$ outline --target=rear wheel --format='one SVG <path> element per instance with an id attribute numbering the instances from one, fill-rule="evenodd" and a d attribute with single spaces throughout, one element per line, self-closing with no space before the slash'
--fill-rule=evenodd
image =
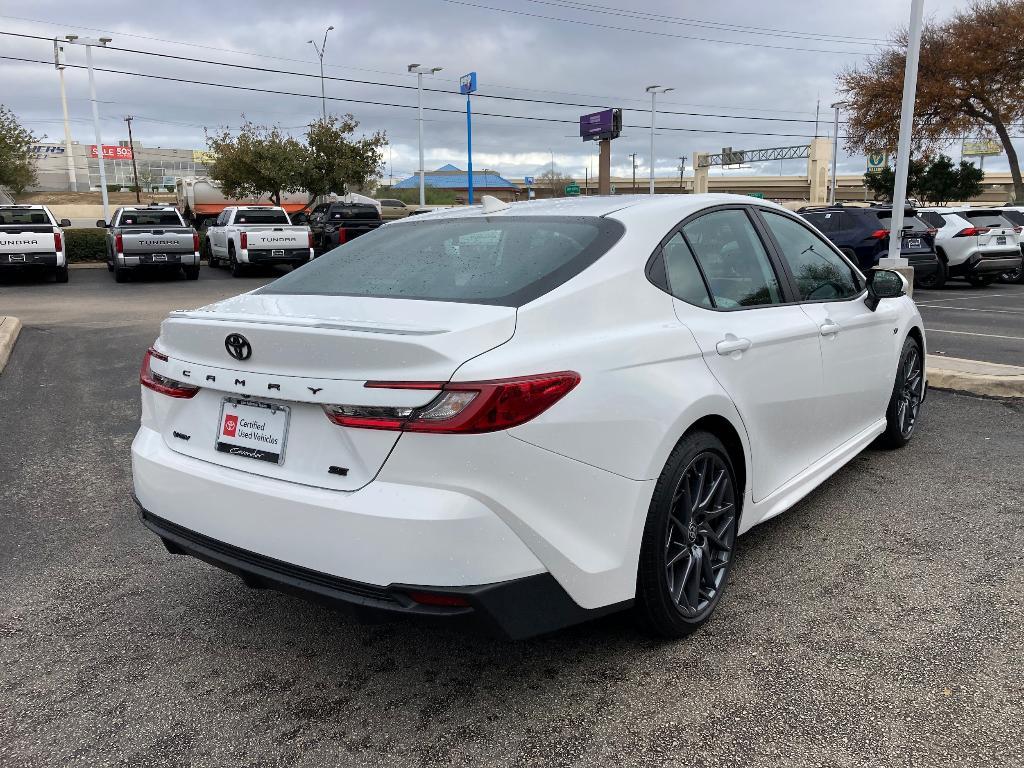
<path id="1" fill-rule="evenodd" d="M 207 238 L 204 244 L 204 254 L 210 267 L 214 268 L 219 266 L 219 262 L 214 255 L 212 249 L 209 239 Z"/>
<path id="2" fill-rule="evenodd" d="M 902 349 L 893 389 L 886 415 L 887 426 L 882 438 L 883 443 L 893 448 L 898 448 L 907 444 L 912 437 L 917 424 L 920 408 L 924 395 L 924 377 L 923 358 L 920 344 L 912 337 L 908 337 Z"/>
<path id="3" fill-rule="evenodd" d="M 975 287 L 986 287 L 992 284 L 997 277 L 993 275 L 968 275 L 967 279 L 970 284 Z"/>
<path id="4" fill-rule="evenodd" d="M 197 264 L 193 266 L 184 266 L 183 270 L 186 280 L 197 280 L 200 272 L 200 268 Z"/>
<path id="5" fill-rule="evenodd" d="M 654 632 L 665 637 L 678 638 L 694 632 L 710 618 L 724 589 L 732 561 L 738 521 L 737 489 L 732 464 L 721 441 L 708 432 L 695 432 L 683 438 L 672 452 L 655 488 L 642 541 L 637 584 L 636 611 L 641 621 Z"/>
<path id="6" fill-rule="evenodd" d="M 69 270 L 67 266 L 56 267 L 55 274 L 55 282 L 60 283 L 68 283 L 69 279 Z"/>
<path id="7" fill-rule="evenodd" d="M 939 257 L 937 268 L 933 273 L 919 277 L 915 276 L 914 285 L 919 288 L 926 289 L 937 289 L 943 287 L 948 278 L 947 267 L 944 259 Z"/>
<path id="8" fill-rule="evenodd" d="M 237 260 L 233 244 L 229 246 L 229 264 L 232 277 L 238 278 L 244 276 L 245 272 L 244 266 L 240 263 Z"/>
<path id="9" fill-rule="evenodd" d="M 130 275 L 129 270 L 123 268 L 115 264 L 113 267 L 114 278 L 117 283 L 124 283 L 128 282 Z"/>

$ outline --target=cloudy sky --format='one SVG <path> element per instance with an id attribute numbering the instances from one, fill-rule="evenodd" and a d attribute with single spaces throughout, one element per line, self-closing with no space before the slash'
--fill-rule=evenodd
<path id="1" fill-rule="evenodd" d="M 629 175 L 632 153 L 637 153 L 638 176 L 646 176 L 649 162 L 650 101 L 644 87 L 656 83 L 676 89 L 659 99 L 656 173 L 677 174 L 680 154 L 689 160 L 694 151 L 718 151 L 724 146 L 748 149 L 806 143 L 815 133 L 815 102 L 821 101 L 820 135 L 830 135 L 836 73 L 868 56 L 909 18 L 909 0 L 801 0 L 751 1 L 642 0 L 616 5 L 609 0 L 400 0 L 213 3 L 188 0 L 169 3 L 39 1 L 0 4 L 0 31 L 47 37 L 69 34 L 113 37 L 113 46 L 134 51 L 96 51 L 95 67 L 127 73 L 97 72 L 96 82 L 105 144 L 127 138 L 123 115 L 135 114 L 134 138 L 147 146 L 204 148 L 204 127 L 237 126 L 244 116 L 256 122 L 277 124 L 298 135 L 321 112 L 319 65 L 310 37 L 320 41 L 331 24 L 324 58 L 328 112 L 353 112 L 366 131 L 386 131 L 391 146 L 385 157 L 385 177 L 404 178 L 417 169 L 416 78 L 405 71 L 410 62 L 444 68 L 437 75 L 425 78 L 425 148 L 427 169 L 450 163 L 465 168 L 465 104 L 458 92 L 458 75 L 476 70 L 480 93 L 474 97 L 474 164 L 514 177 L 540 173 L 553 162 L 562 171 L 582 178 L 585 167 L 596 169 L 595 144 L 578 139 L 578 115 L 605 107 L 623 107 L 626 129 L 613 146 L 613 175 Z M 7 35 L 0 37 L 0 56 L 52 62 L 41 64 L 1 59 L 0 98 L 38 135 L 61 141 L 60 101 L 51 42 Z M 68 69 L 67 80 L 73 139 L 94 144 L 85 71 Z M 927 0 L 926 14 L 941 20 L 967 0 Z M 754 166 L 758 173 L 803 173 L 805 160 Z M 861 172 L 865 159 L 840 154 L 840 172 Z M 84 49 L 70 47 L 68 64 L 84 64 Z M 985 168 L 1006 168 L 1002 158 L 989 158 Z"/>

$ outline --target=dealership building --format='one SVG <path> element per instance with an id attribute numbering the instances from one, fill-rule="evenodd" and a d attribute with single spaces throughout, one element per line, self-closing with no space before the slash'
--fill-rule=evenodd
<path id="1" fill-rule="evenodd" d="M 166 148 L 145 148 L 138 142 L 121 141 L 114 145 L 103 145 L 102 149 L 108 188 L 129 189 L 133 187 L 133 158 L 137 169 L 140 185 L 144 191 L 161 191 L 174 187 L 176 180 L 182 177 L 207 175 L 209 154 L 202 150 Z M 99 154 L 96 145 L 72 142 L 70 154 L 64 143 L 38 143 L 31 146 L 36 159 L 37 181 L 33 191 L 81 191 L 98 190 L 100 185 Z"/>

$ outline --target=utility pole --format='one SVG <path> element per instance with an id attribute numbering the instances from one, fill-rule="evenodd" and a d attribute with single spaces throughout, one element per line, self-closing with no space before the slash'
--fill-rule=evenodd
<path id="1" fill-rule="evenodd" d="M 63 116 L 63 121 L 65 141 L 65 151 L 67 162 L 69 181 L 69 191 L 77 191 L 77 182 L 67 103 L 65 85 L 64 72 L 65 66 L 63 48 L 59 41 L 55 37 L 54 42 L 54 63 L 59 75 L 60 92 Z"/>
<path id="2" fill-rule="evenodd" d="M 683 183 L 685 167 L 685 156 L 677 156 L 680 161 L 679 172 L 680 173 L 679 180 L 679 189 L 681 193 L 683 190 Z"/>
<path id="3" fill-rule="evenodd" d="M 554 161 L 553 150 L 549 149 L 549 151 L 551 158 L 550 180 L 551 192 L 551 196 L 552 198 L 556 197 L 555 184 L 555 166 Z"/>
<path id="4" fill-rule="evenodd" d="M 655 133 L 656 111 L 656 96 L 659 92 L 663 94 L 675 89 L 671 87 L 664 87 L 657 85 L 651 85 L 646 87 L 646 91 L 651 94 L 651 120 L 650 143 L 650 165 L 649 188 L 649 194 L 655 195 Z"/>
<path id="5" fill-rule="evenodd" d="M 467 145 L 467 205 L 474 205 L 474 186 L 472 150 L 471 94 L 477 90 L 477 75 L 475 71 L 467 74 L 460 78 L 460 92 L 466 96 Z"/>
<path id="6" fill-rule="evenodd" d="M 137 163 L 134 152 L 134 143 L 132 133 L 132 124 L 133 116 L 126 116 L 124 119 L 128 126 L 129 144 L 132 154 L 132 165 L 133 169 L 134 185 L 137 203 L 141 203 L 141 189 L 139 183 L 137 168 Z"/>
<path id="7" fill-rule="evenodd" d="M 326 104 L 323 60 L 326 47 L 327 34 L 336 28 L 332 26 L 328 26 L 324 33 L 322 45 L 318 46 L 314 39 L 307 42 L 313 45 L 319 58 L 320 68 L 320 74 L 322 98 L 322 116 L 324 121 L 326 121 Z"/>
<path id="8" fill-rule="evenodd" d="M 65 38 L 70 44 L 81 45 L 85 46 L 92 112 L 94 126 L 104 219 L 109 222 L 109 203 L 102 140 L 96 95 L 94 72 L 92 60 L 92 46 L 105 47 L 113 38 L 102 37 L 98 39 L 82 38 L 76 35 L 66 35 Z"/>
<path id="9" fill-rule="evenodd" d="M 834 205 L 836 201 L 836 197 L 837 177 L 836 179 L 837 167 L 838 133 L 839 119 L 839 112 L 840 108 L 846 106 L 847 102 L 837 102 L 830 105 L 834 110 L 833 143 L 831 167 L 830 204 Z"/>
<path id="10" fill-rule="evenodd" d="M 422 93 L 422 80 L 423 74 L 434 74 L 442 69 L 441 67 L 424 67 L 418 64 L 410 64 L 407 71 L 417 75 L 418 109 L 419 171 L 419 204 L 421 208 L 425 206 L 424 150 L 423 143 L 423 116 Z"/>
<path id="11" fill-rule="evenodd" d="M 630 155 L 632 162 L 632 191 L 635 195 L 636 191 L 636 154 L 635 152 Z"/>

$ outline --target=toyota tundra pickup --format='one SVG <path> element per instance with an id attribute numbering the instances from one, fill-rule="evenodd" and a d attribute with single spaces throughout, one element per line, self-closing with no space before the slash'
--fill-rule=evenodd
<path id="1" fill-rule="evenodd" d="M 310 227 L 292 224 L 284 208 L 265 206 L 234 206 L 225 208 L 206 232 L 204 251 L 210 266 L 228 265 L 234 277 L 242 276 L 250 265 L 270 265 L 283 264 L 297 267 L 313 259 L 313 242 Z"/>
<path id="2" fill-rule="evenodd" d="M 64 218 L 58 223 L 47 207 L 40 205 L 1 205 L 0 210 L 0 271 L 11 269 L 27 269 L 54 274 L 57 283 L 68 283 L 68 270 L 63 232 L 61 227 L 70 227 L 70 221 Z"/>
<path id="3" fill-rule="evenodd" d="M 106 246 L 108 270 L 114 273 L 116 283 L 126 282 L 134 271 L 141 268 L 153 268 L 183 271 L 186 279 L 197 280 L 200 268 L 200 250 L 198 234 L 184 222 L 174 206 L 150 205 L 118 208 L 114 213 L 109 224 L 102 220 L 97 221 L 97 226 L 107 228 Z"/>

